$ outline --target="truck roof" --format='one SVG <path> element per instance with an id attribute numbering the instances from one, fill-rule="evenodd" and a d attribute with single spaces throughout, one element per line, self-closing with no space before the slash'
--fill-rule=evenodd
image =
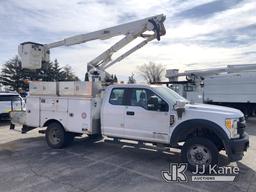
<path id="1" fill-rule="evenodd" d="M 110 85 L 109 88 L 119 87 L 134 88 L 143 88 L 154 87 L 158 87 L 163 85 L 159 85 L 153 84 L 155 85 L 145 84 L 112 84 L 114 85 Z"/>

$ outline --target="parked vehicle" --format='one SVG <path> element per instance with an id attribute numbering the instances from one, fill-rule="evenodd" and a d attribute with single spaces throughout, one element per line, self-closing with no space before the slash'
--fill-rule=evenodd
<path id="1" fill-rule="evenodd" d="M 171 88 L 189 100 L 198 103 L 202 103 L 219 105 L 223 106 L 232 107 L 240 110 L 244 113 L 246 117 L 255 116 L 256 112 L 256 64 L 245 64 L 243 65 L 228 65 L 227 67 L 196 70 L 191 70 L 179 73 L 177 69 L 170 69 L 166 71 L 166 77 L 169 78 L 169 84 Z M 187 81 L 178 81 L 179 76 L 186 76 Z"/>
<path id="2" fill-rule="evenodd" d="M 10 119 L 9 114 L 10 111 L 15 110 L 23 110 L 25 106 L 24 105 L 24 101 L 21 96 L 17 93 L 9 92 L 1 92 L 0 95 L 0 120 L 8 120 Z"/>
<path id="3" fill-rule="evenodd" d="M 161 86 L 137 85 L 133 84 L 125 85 L 111 85 L 107 87 L 102 98 L 96 91 L 93 94 L 91 82 L 72 82 L 69 87 L 66 82 L 59 82 L 59 86 L 55 86 L 53 81 L 48 89 L 44 89 L 47 94 L 35 95 L 31 94 L 27 99 L 27 107 L 26 112 L 12 112 L 12 128 L 14 128 L 14 124 L 19 123 L 23 124 L 23 132 L 39 127 L 43 128 L 46 127 L 46 140 L 49 146 L 53 148 L 61 148 L 70 144 L 74 137 L 79 135 L 86 134 L 90 136 L 101 135 L 112 138 L 122 138 L 144 142 L 149 142 L 175 148 L 180 148 L 183 161 L 189 163 L 190 168 L 194 169 L 196 165 L 208 165 L 218 163 L 219 150 L 225 150 L 230 160 L 235 161 L 242 159 L 243 153 L 249 147 L 249 141 L 248 134 L 244 131 L 245 127 L 245 120 L 243 114 L 238 110 L 230 108 L 203 104 L 191 104 L 185 99 L 173 91 L 166 87 Z M 59 87 L 59 96 L 51 94 L 52 87 Z M 15 115 L 22 113 L 23 119 L 15 120 Z M 79 88 L 75 90 L 71 90 L 75 83 Z M 36 90 L 40 90 L 40 84 Z"/>

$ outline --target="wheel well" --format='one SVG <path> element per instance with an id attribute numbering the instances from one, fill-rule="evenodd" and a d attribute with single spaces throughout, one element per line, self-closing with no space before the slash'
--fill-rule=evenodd
<path id="1" fill-rule="evenodd" d="M 62 123 L 59 121 L 55 119 L 51 119 L 47 121 L 46 121 L 43 126 L 43 127 L 47 127 L 49 124 L 53 123 L 57 123 L 62 126 L 62 127 L 65 131 L 66 133 L 67 131 L 65 129 Z M 74 135 L 75 136 L 81 136 L 84 134 L 78 133 L 68 132 L 69 133 Z"/>
<path id="2" fill-rule="evenodd" d="M 228 137 L 222 127 L 211 121 L 202 119 L 194 119 L 192 120 L 188 120 L 181 123 L 176 127 L 175 128 L 171 136 L 170 143 L 171 147 L 179 147 L 179 142 L 183 142 L 192 137 L 204 137 L 212 141 L 216 146 L 219 150 L 226 148 L 227 143 L 228 141 Z"/>
<path id="3" fill-rule="evenodd" d="M 53 123 L 57 123 L 61 125 L 63 127 L 62 123 L 61 123 L 57 120 L 53 119 L 49 119 L 51 120 L 47 120 L 44 124 L 43 127 L 47 127 L 49 124 Z"/>
<path id="4" fill-rule="evenodd" d="M 216 133 L 209 129 L 204 127 L 198 127 L 193 129 L 192 128 L 191 132 L 190 132 L 187 134 L 182 135 L 179 140 L 184 141 L 185 141 L 190 138 L 195 137 L 203 137 L 208 139 L 212 141 L 220 151 L 222 149 L 224 148 L 224 145 L 222 141 L 218 136 Z"/>

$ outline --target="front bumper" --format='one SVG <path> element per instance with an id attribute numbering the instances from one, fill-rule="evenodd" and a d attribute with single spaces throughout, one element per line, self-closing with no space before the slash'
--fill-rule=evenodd
<path id="1" fill-rule="evenodd" d="M 243 117 L 239 118 L 239 121 L 237 125 L 237 131 L 240 136 L 240 137 L 236 139 L 232 139 L 227 143 L 229 143 L 228 152 L 228 156 L 230 161 L 238 161 L 242 159 L 244 155 L 244 152 L 247 151 L 247 150 L 249 146 L 249 136 L 245 131 L 246 126 L 245 119 L 246 118 Z"/>
<path id="2" fill-rule="evenodd" d="M 10 118 L 9 113 L 1 113 L 0 116 L 0 120 L 10 120 Z"/>
<path id="3" fill-rule="evenodd" d="M 242 159 L 244 155 L 244 152 L 247 151 L 247 150 L 249 146 L 249 136 L 245 131 L 242 136 L 239 137 L 241 138 L 235 139 L 230 140 L 229 145 L 229 151 L 228 156 L 230 161 L 238 161 Z"/>

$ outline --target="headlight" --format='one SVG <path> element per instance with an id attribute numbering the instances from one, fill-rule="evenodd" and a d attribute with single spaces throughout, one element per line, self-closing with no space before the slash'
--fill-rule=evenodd
<path id="1" fill-rule="evenodd" d="M 230 133 L 230 137 L 233 138 L 238 138 L 239 136 L 239 134 L 237 132 L 237 127 L 238 119 L 226 119 L 225 121 L 225 125 L 227 129 L 228 129 Z"/>

